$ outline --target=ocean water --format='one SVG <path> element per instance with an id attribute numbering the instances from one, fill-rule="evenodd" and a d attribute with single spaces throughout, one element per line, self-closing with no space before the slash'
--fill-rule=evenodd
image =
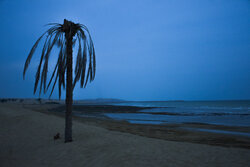
<path id="1" fill-rule="evenodd" d="M 110 113 L 104 114 L 112 119 L 121 120 L 125 120 L 131 123 L 151 124 L 184 123 L 202 123 L 219 125 L 234 126 L 245 126 L 250 127 L 250 100 L 240 100 L 236 101 L 151 101 L 133 102 L 111 103 L 113 105 L 133 106 L 148 107 L 157 107 L 152 109 L 141 110 L 141 113 Z"/>

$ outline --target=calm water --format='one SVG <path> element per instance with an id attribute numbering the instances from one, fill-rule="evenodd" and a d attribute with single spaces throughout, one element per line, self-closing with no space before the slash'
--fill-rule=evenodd
<path id="1" fill-rule="evenodd" d="M 114 119 L 121 120 L 125 120 L 131 123 L 153 124 L 170 123 L 202 123 L 222 125 L 233 126 L 246 126 L 250 127 L 250 100 L 245 101 L 181 101 L 149 102 L 132 102 L 112 103 L 112 105 L 134 106 L 149 107 L 160 107 L 153 109 L 142 110 L 143 113 L 107 113 L 106 116 Z M 159 114 L 153 114 L 157 112 Z"/>

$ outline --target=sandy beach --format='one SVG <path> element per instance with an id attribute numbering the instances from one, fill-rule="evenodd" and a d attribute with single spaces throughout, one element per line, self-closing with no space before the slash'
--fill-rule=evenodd
<path id="1" fill-rule="evenodd" d="M 116 123 L 109 125 L 105 122 L 100 123 L 96 120 L 85 119 L 81 120 L 74 118 L 73 125 L 73 142 L 65 144 L 63 139 L 64 127 L 64 118 L 59 115 L 46 113 L 50 106 L 45 104 L 41 107 L 35 106 L 30 107 L 21 103 L 0 103 L 0 167 L 25 166 L 25 167 L 42 166 L 75 166 L 96 167 L 123 166 L 136 167 L 155 166 L 159 167 L 164 166 L 177 167 L 188 166 L 186 167 L 203 166 L 220 166 L 245 167 L 250 164 L 250 158 L 249 139 L 238 139 L 243 144 L 232 146 L 219 146 L 198 143 L 182 140 L 170 141 L 167 137 L 163 138 L 157 137 L 157 133 L 152 133 L 149 137 L 144 133 L 140 135 L 140 127 L 142 132 L 146 129 L 136 125 L 137 131 L 131 134 L 130 126 L 126 124 Z M 54 141 L 53 137 L 56 133 L 60 133 L 62 138 Z M 233 142 L 237 143 L 237 137 Z"/>

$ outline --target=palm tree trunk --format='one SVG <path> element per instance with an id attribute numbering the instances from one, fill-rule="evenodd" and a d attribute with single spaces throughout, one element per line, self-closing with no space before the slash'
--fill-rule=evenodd
<path id="1" fill-rule="evenodd" d="M 67 60 L 66 65 L 67 63 L 66 82 L 66 105 L 65 122 L 65 143 L 67 142 L 71 142 L 72 140 L 72 106 L 73 98 L 72 81 L 72 44 L 72 40 L 73 38 L 70 32 L 65 34 L 66 40 L 66 44 Z"/>

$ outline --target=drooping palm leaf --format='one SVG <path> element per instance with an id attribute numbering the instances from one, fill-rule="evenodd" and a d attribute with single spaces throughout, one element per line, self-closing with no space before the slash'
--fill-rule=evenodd
<path id="1" fill-rule="evenodd" d="M 48 90 L 49 87 L 53 79 L 56 72 L 58 68 L 58 61 L 54 69 L 50 80 L 47 86 L 46 90 Z"/>
<path id="2" fill-rule="evenodd" d="M 26 60 L 23 73 L 23 79 L 25 76 L 25 74 L 28 67 L 31 59 L 39 43 L 42 38 L 46 33 L 46 32 L 43 34 L 42 34 L 33 46 Z"/>
<path id="3" fill-rule="evenodd" d="M 41 66 L 43 61 L 44 54 L 46 51 L 48 41 L 48 37 L 50 41 L 51 37 L 49 36 L 47 36 L 45 42 L 44 46 L 43 47 L 42 54 L 40 60 L 40 61 L 36 74 L 35 81 L 34 90 L 34 94 L 35 94 L 38 84 L 40 77 Z"/>
<path id="4" fill-rule="evenodd" d="M 86 41 L 84 38 L 84 43 L 83 54 L 83 58 L 81 63 L 82 63 L 81 79 L 80 85 L 81 87 L 82 88 L 84 84 L 85 78 L 86 65 L 87 61 L 87 52 Z"/>
<path id="5" fill-rule="evenodd" d="M 43 77 L 44 84 L 43 82 L 44 89 L 44 93 L 46 93 L 46 83 L 48 68 L 48 63 L 50 54 L 53 47 L 58 39 L 58 35 L 59 36 L 61 32 L 60 31 L 56 32 L 56 33 L 52 43 L 51 44 L 48 48 L 47 52 L 45 56 L 44 69 L 43 68 L 44 72 L 44 79 Z"/>
<path id="6" fill-rule="evenodd" d="M 37 89 L 40 80 L 40 88 L 39 95 L 43 89 L 44 94 L 48 90 L 54 78 L 54 81 L 50 95 L 51 96 L 53 92 L 55 86 L 58 81 L 59 99 L 61 95 L 61 87 L 65 88 L 66 60 L 67 55 L 66 50 L 65 28 L 65 24 L 51 23 L 46 25 L 51 26 L 47 31 L 40 36 L 33 46 L 27 58 L 24 66 L 23 77 L 25 76 L 28 67 L 32 57 L 38 45 L 42 38 L 46 35 L 46 38 L 42 50 L 42 52 L 35 79 L 34 92 L 35 93 Z M 95 76 L 96 66 L 95 52 L 93 42 L 91 37 L 89 31 L 85 25 L 79 24 L 75 24 L 71 21 L 71 26 L 69 34 L 76 35 L 78 36 L 72 41 L 73 48 L 78 41 L 78 50 L 76 60 L 76 65 L 74 70 L 75 74 L 73 81 L 73 89 L 77 83 L 80 79 L 80 87 L 86 87 L 88 81 L 92 82 Z M 51 52 L 54 46 L 56 46 L 60 48 L 58 59 L 52 74 L 49 81 L 48 85 L 46 85 L 48 69 L 48 64 Z"/>

